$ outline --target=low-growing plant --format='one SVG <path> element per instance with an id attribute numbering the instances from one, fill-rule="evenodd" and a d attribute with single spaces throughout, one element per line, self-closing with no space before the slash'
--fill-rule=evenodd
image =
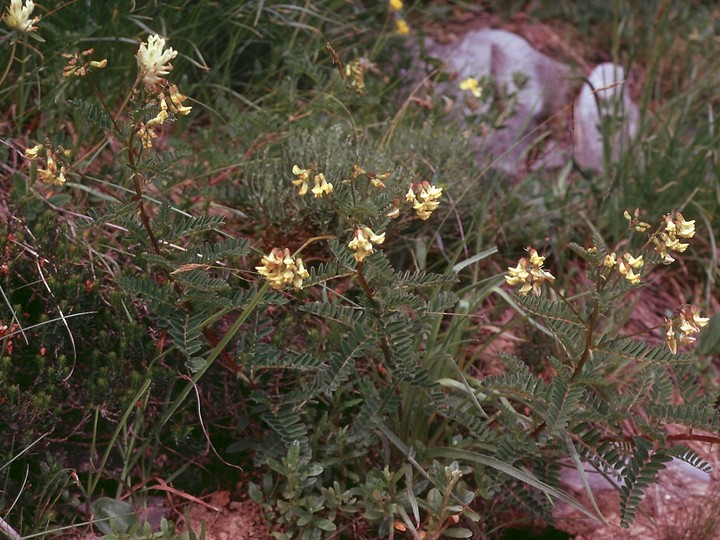
<path id="1" fill-rule="evenodd" d="M 27 493 L 27 506 L 39 505 L 28 529 L 39 530 L 58 519 L 53 505 L 82 512 L 106 538 L 195 538 L 166 520 L 156 532 L 137 515 L 153 481 L 179 482 L 196 448 L 228 467 L 254 467 L 260 480 L 246 483 L 249 496 L 264 509 L 275 538 L 316 539 L 356 533 L 431 539 L 492 536 L 507 509 L 520 503 L 530 513 L 552 522 L 553 500 L 561 500 L 602 521 L 588 486 L 589 509 L 562 491 L 560 468 L 591 466 L 620 486 L 621 525 L 630 526 L 645 492 L 673 457 L 706 471 L 710 466 L 683 441 L 718 441 L 717 391 L 699 392 L 697 358 L 685 351 L 708 322 L 695 305 L 668 306 L 665 318 L 646 322 L 642 332 L 624 333 L 625 310 L 652 275 L 688 248 L 696 223 L 673 210 L 653 230 L 639 211 L 626 213 L 625 236 L 607 246 L 597 228 L 586 235 L 593 242 L 552 246 L 585 272 L 571 288 L 546 269 L 546 258 L 533 248 L 506 272 L 498 272 L 487 209 L 494 201 L 496 184 L 487 183 L 485 193 L 460 201 L 482 174 L 467 159 L 467 142 L 450 120 L 394 101 L 379 67 L 353 49 L 309 40 L 318 50 L 277 73 L 278 56 L 247 70 L 268 86 L 285 88 L 243 108 L 218 97 L 218 110 L 234 120 L 212 136 L 198 126 L 200 149 L 175 143 L 185 116 L 200 108 L 172 82 L 177 53 L 159 34 L 149 33 L 129 59 L 139 67 L 134 82 L 112 87 L 98 77 L 114 63 L 91 49 L 62 52 L 65 92 L 78 91 L 67 103 L 87 139 L 81 143 L 69 133 L 35 132 L 33 143 L 14 146 L 13 208 L 18 226 L 0 238 L 7 262 L 3 269 L 0 380 L 12 382 L 0 405 L 7 408 L 12 440 L 0 446 L 11 466 L 3 466 L 2 507 L 15 510 L 8 493 L 24 491 L 15 467 L 31 457 L 26 449 L 51 434 L 66 411 L 56 409 L 76 370 L 89 380 L 76 427 L 92 437 L 82 464 L 67 468 L 47 459 L 33 474 L 47 477 L 42 490 Z M 527 324 L 508 322 L 523 340 L 538 334 L 541 347 L 498 356 L 505 372 L 489 376 L 477 365 L 479 309 L 519 310 Z M 35 115 L 23 77 L 41 56 L 18 60 L 17 48 L 34 55 L 26 40 L 36 31 L 31 2 L 11 2 L 12 51 L 3 78 L 12 77 L 23 126 Z M 309 7 L 245 3 L 233 14 L 245 33 L 265 13 L 294 31 L 287 49 L 295 51 L 309 20 L 328 19 Z M 397 35 L 412 33 L 405 5 L 394 1 L 377 13 Z M 93 350 L 93 344 L 76 339 L 69 320 L 92 312 L 99 346 L 86 358 L 76 352 Z M 231 135 L 249 144 L 242 159 L 217 156 L 232 147 Z M 200 189 L 183 185 L 186 173 L 193 181 L 219 175 Z M 689 433 L 669 433 L 669 423 L 687 425 Z M 179 453 L 178 461 L 164 467 L 168 448 Z M 503 111 L 490 109 L 487 118 L 501 125 Z M 238 63 L 226 50 L 222 55 L 230 72 Z M 479 81 L 462 81 L 463 91 L 474 92 Z M 199 25 L 201 11 L 193 11 L 187 27 Z M 237 169 L 239 181 L 216 186 Z M 31 521 L 11 512 L 16 527 Z M 36 344 L 25 332 L 43 330 Z M 319 66 L 320 51 L 332 64 Z M 502 289 L 503 278 L 518 294 Z M 274 133 L 260 130 L 267 120 Z"/>

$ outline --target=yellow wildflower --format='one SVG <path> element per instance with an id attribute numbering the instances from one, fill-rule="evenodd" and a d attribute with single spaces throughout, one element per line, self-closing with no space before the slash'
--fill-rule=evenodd
<path id="1" fill-rule="evenodd" d="M 688 239 L 692 238 L 695 233 L 695 220 L 685 221 L 681 213 L 676 211 L 674 220 L 672 222 L 674 231 L 677 236 L 681 238 Z M 669 227 L 670 223 L 669 221 L 666 227 Z"/>
<path id="2" fill-rule="evenodd" d="M 149 120 L 146 124 L 147 127 L 150 127 L 163 124 L 169 116 L 167 112 L 167 106 L 162 107 L 158 114 L 153 118 Z M 164 99 L 163 102 L 164 105 Z"/>
<path id="3" fill-rule="evenodd" d="M 413 208 L 420 219 L 428 220 L 432 213 L 439 205 L 439 199 L 442 194 L 442 189 L 432 185 L 426 180 L 418 184 L 411 184 L 410 188 L 406 196 L 406 200 L 413 204 Z"/>
<path id="4" fill-rule="evenodd" d="M 350 180 L 353 180 L 362 175 L 367 175 L 366 171 L 357 164 L 354 164 L 353 171 L 351 174 Z"/>
<path id="5" fill-rule="evenodd" d="M 389 4 L 392 10 L 399 11 L 401 11 L 404 7 L 402 0 L 389 0 Z"/>
<path id="6" fill-rule="evenodd" d="M 666 333 L 666 340 L 670 349 L 674 355 L 677 351 L 677 342 L 684 344 L 693 344 L 696 340 L 696 334 L 700 333 L 700 329 L 708 324 L 710 318 L 701 317 L 696 306 L 684 305 L 676 313 L 674 317 L 665 321 Z M 675 324 L 677 324 L 677 332 L 675 329 Z"/>
<path id="7" fill-rule="evenodd" d="M 170 61 L 176 57 L 178 52 L 171 48 L 164 50 L 166 42 L 165 39 L 157 35 L 151 35 L 146 43 L 142 41 L 136 54 L 139 71 L 139 76 L 147 90 L 151 91 L 155 91 L 160 84 L 173 68 Z"/>
<path id="8" fill-rule="evenodd" d="M 49 148 L 46 149 L 45 168 L 38 168 L 37 172 L 40 179 L 44 184 L 59 186 L 63 185 L 67 181 L 65 176 L 66 170 L 64 165 L 58 167 L 56 151 L 66 158 L 70 153 L 61 146 L 55 151 Z M 25 154 L 30 159 L 37 159 L 39 152 L 43 146 L 38 144 L 37 146 L 26 150 Z"/>
<path id="9" fill-rule="evenodd" d="M 157 134 L 151 129 L 148 128 L 152 126 L 149 126 L 144 123 L 140 122 L 137 129 L 137 134 L 140 139 L 143 148 L 148 149 L 152 148 L 153 144 L 153 140 L 157 139 Z M 152 120 L 147 123 L 150 124 Z"/>
<path id="10" fill-rule="evenodd" d="M 640 269 L 644 265 L 643 256 L 641 255 L 636 258 L 629 253 L 625 253 L 623 256 L 628 265 L 629 265 L 634 269 Z"/>
<path id="11" fill-rule="evenodd" d="M 362 262 L 367 256 L 374 252 L 374 244 L 378 245 L 384 243 L 385 239 L 385 233 L 378 235 L 373 232 L 369 227 L 364 226 L 355 230 L 353 239 L 348 243 L 348 247 L 355 252 L 355 257 L 358 262 Z"/>
<path id="12" fill-rule="evenodd" d="M 192 107 L 182 105 L 182 103 L 188 98 L 179 92 L 177 85 L 171 84 L 169 88 L 170 94 L 170 103 L 169 105 L 170 111 L 176 114 L 187 115 L 191 112 Z M 165 101 L 163 98 L 163 104 Z"/>
<path id="13" fill-rule="evenodd" d="M 641 274 L 634 274 L 633 267 L 627 261 L 621 260 L 618 264 L 618 272 L 627 280 L 634 285 L 639 284 L 641 279 Z"/>
<path id="14" fill-rule="evenodd" d="M 401 18 L 395 20 L 396 29 L 396 33 L 401 36 L 410 34 L 410 28 L 406 21 Z"/>
<path id="15" fill-rule="evenodd" d="M 314 186 L 311 191 L 316 198 L 322 197 L 323 193 L 324 194 L 328 195 L 333 192 L 333 185 L 327 182 L 324 173 L 320 173 L 314 176 Z"/>
<path id="16" fill-rule="evenodd" d="M 304 196 L 307 192 L 309 188 L 309 184 L 310 170 L 301 168 L 297 165 L 294 165 L 292 171 L 293 174 L 297 176 L 297 178 L 292 180 L 292 184 L 296 186 L 300 186 L 300 189 L 298 193 L 300 196 Z"/>
<path id="17" fill-rule="evenodd" d="M 639 221 L 640 209 L 636 208 L 632 217 L 628 210 L 624 210 L 624 216 L 629 222 L 629 226 L 634 229 L 638 232 L 644 232 L 650 228 L 651 224 Z"/>
<path id="18" fill-rule="evenodd" d="M 38 22 L 40 18 L 30 18 L 35 6 L 33 0 L 26 0 L 24 6 L 21 0 L 11 0 L 4 18 L 5 24 L 13 30 L 26 33 L 34 32 L 37 28 L 34 24 Z"/>
<path id="19" fill-rule="evenodd" d="M 617 263 L 617 257 L 615 252 L 613 252 L 607 255 L 606 255 L 604 259 L 603 264 L 606 268 L 613 268 Z"/>
<path id="20" fill-rule="evenodd" d="M 40 151 L 44 146 L 43 144 L 37 144 L 36 146 L 28 148 L 24 151 L 24 154 L 27 158 L 32 160 L 37 158 Z"/>
<path id="21" fill-rule="evenodd" d="M 291 284 L 297 289 L 301 289 L 303 280 L 308 278 L 309 274 L 305 268 L 302 259 L 298 257 L 294 258 L 290 254 L 289 249 L 274 248 L 269 255 L 263 257 L 261 261 L 261 265 L 256 267 L 256 270 L 268 280 L 272 288 L 277 289 L 282 289 L 286 284 Z"/>
<path id="22" fill-rule="evenodd" d="M 107 65 L 107 58 L 99 61 L 88 60 L 86 57 L 90 56 L 95 49 L 91 48 L 79 53 L 72 54 L 68 53 L 62 53 L 61 56 L 69 61 L 63 70 L 63 76 L 68 77 L 74 76 L 79 77 L 85 76 L 89 72 L 90 68 L 101 69 L 105 68 Z"/>
<path id="23" fill-rule="evenodd" d="M 673 324 L 673 319 L 666 319 L 665 323 L 666 333 L 666 341 L 670 350 L 673 354 L 677 354 L 677 342 L 675 338 L 675 334 Z"/>
<path id="24" fill-rule="evenodd" d="M 468 77 L 460 82 L 459 88 L 464 91 L 468 91 L 473 94 L 476 98 L 480 98 L 482 94 L 483 89 L 480 85 L 478 80 L 472 77 Z"/>
<path id="25" fill-rule="evenodd" d="M 540 286 L 544 281 L 552 282 L 555 278 L 551 273 L 546 271 L 542 267 L 545 257 L 539 256 L 535 249 L 528 247 L 530 258 L 521 258 L 516 267 L 509 267 L 505 279 L 508 285 L 514 286 L 523 284 L 518 293 L 522 296 L 526 296 L 531 290 L 535 296 L 540 296 L 541 292 Z"/>
<path id="26" fill-rule="evenodd" d="M 374 74 L 380 73 L 379 72 L 376 65 L 368 60 L 367 58 L 361 57 L 350 61 L 345 67 L 345 76 L 350 88 L 361 94 L 365 91 L 365 76 L 367 72 Z"/>
<path id="27" fill-rule="evenodd" d="M 383 181 L 390 177 L 391 173 L 376 174 L 372 172 L 366 173 L 370 181 L 372 186 L 379 189 L 383 189 L 386 187 Z"/>
<path id="28" fill-rule="evenodd" d="M 680 239 L 689 239 L 693 237 L 695 233 L 695 220 L 686 221 L 681 213 L 677 212 L 673 215 L 669 214 L 665 216 L 665 227 L 664 231 L 654 235 L 651 238 L 655 251 L 661 255 L 665 264 L 671 263 L 675 260 L 668 254 L 668 250 L 679 252 L 684 252 L 690 244 L 681 242 Z"/>

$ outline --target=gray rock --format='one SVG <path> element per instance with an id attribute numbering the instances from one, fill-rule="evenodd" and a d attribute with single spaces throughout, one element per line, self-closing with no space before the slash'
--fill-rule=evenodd
<path id="1" fill-rule="evenodd" d="M 524 166 L 523 155 L 536 137 L 529 135 L 546 116 L 556 112 L 567 100 L 569 89 L 568 81 L 569 67 L 535 50 L 525 39 L 508 31 L 492 29 L 469 31 L 454 44 L 443 46 L 428 42 L 427 47 L 429 54 L 442 60 L 446 71 L 456 76 L 454 82 L 438 86 L 439 93 L 453 97 L 461 96 L 458 90 L 459 82 L 469 77 L 477 79 L 490 75 L 497 86 L 517 95 L 514 113 L 506 118 L 501 129 L 492 132 L 486 137 L 475 136 L 483 162 L 489 156 L 497 158 L 496 167 L 510 174 L 514 174 Z M 528 81 L 520 88 L 515 84 L 515 73 L 523 73 Z M 483 113 L 487 111 L 488 105 L 483 105 L 477 112 Z M 472 112 L 465 107 L 462 114 L 469 116 Z"/>
<path id="2" fill-rule="evenodd" d="M 614 163 L 628 146 L 637 133 L 639 114 L 637 105 L 632 102 L 625 84 L 625 72 L 623 68 L 612 63 L 603 63 L 595 68 L 584 85 L 574 108 L 574 139 L 576 160 L 581 167 L 599 172 L 604 170 L 604 152 L 603 129 L 607 130 L 610 158 Z"/>

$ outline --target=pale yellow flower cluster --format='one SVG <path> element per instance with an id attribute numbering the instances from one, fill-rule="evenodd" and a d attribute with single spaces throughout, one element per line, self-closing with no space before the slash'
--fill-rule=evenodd
<path id="1" fill-rule="evenodd" d="M 629 211 L 625 210 L 624 215 L 625 219 L 627 219 L 631 228 L 638 232 L 644 232 L 648 230 L 651 226 L 649 223 L 643 222 L 639 220 L 640 210 L 639 208 L 636 208 L 632 216 Z"/>
<path id="2" fill-rule="evenodd" d="M 66 181 L 65 174 L 66 170 L 64 165 L 58 166 L 58 159 L 63 157 L 66 158 L 71 155 L 71 151 L 60 146 L 55 150 L 46 147 L 42 143 L 25 150 L 24 155 L 32 161 L 39 159 L 40 151 L 45 147 L 45 167 L 36 169 L 39 177 L 45 184 L 59 186 L 63 185 Z"/>
<path id="3" fill-rule="evenodd" d="M 424 220 L 428 220 L 432 213 L 439 206 L 439 199 L 442 194 L 442 189 L 432 185 L 428 181 L 424 181 L 417 184 L 411 184 L 406 196 L 406 201 L 412 204 L 414 209 L 419 217 Z"/>
<path id="4" fill-rule="evenodd" d="M 139 78 L 147 91 L 153 95 L 152 102 L 156 99 L 161 109 L 155 117 L 146 122 L 140 122 L 137 126 L 137 133 L 144 148 L 152 148 L 153 142 L 157 135 L 154 129 L 165 123 L 171 113 L 178 115 L 188 115 L 193 108 L 182 104 L 188 98 L 181 93 L 176 85 L 169 82 L 165 77 L 174 68 L 169 62 L 179 54 L 172 48 L 165 49 L 165 39 L 153 34 L 148 39 L 147 43 L 142 42 L 136 55 L 139 71 Z"/>
<path id="5" fill-rule="evenodd" d="M 374 245 L 378 245 L 384 243 L 385 239 L 385 233 L 378 235 L 373 232 L 368 226 L 362 226 L 355 230 L 353 239 L 348 243 L 348 247 L 355 252 L 355 257 L 358 262 L 362 262 L 367 256 L 374 252 Z"/>
<path id="6" fill-rule="evenodd" d="M 476 98 L 480 98 L 482 94 L 483 89 L 480 85 L 478 80 L 472 77 L 468 77 L 460 82 L 459 88 L 464 91 L 469 91 Z"/>
<path id="7" fill-rule="evenodd" d="M 160 105 L 160 110 L 156 116 L 146 122 L 139 122 L 137 132 L 142 142 L 144 148 L 152 148 L 153 140 L 157 138 L 157 134 L 152 128 L 160 127 L 169 117 L 168 110 L 175 114 L 188 115 L 192 108 L 181 104 L 188 98 L 180 93 L 176 85 L 170 83 L 169 88 L 170 97 L 166 98 L 164 92 L 160 92 L 158 98 Z"/>
<path id="8" fill-rule="evenodd" d="M 301 289 L 303 280 L 308 278 L 309 274 L 305 268 L 302 259 L 298 257 L 293 258 L 290 253 L 289 249 L 274 248 L 269 255 L 263 257 L 261 261 L 261 265 L 256 267 L 256 270 L 267 279 L 271 287 L 278 290 L 282 288 L 286 285 L 291 284 L 297 289 Z"/>
<path id="9" fill-rule="evenodd" d="M 700 329 L 708 324 L 710 318 L 705 318 L 700 316 L 696 306 L 691 306 L 687 305 L 680 308 L 674 317 L 665 321 L 666 339 L 669 348 L 673 355 L 677 353 L 678 342 L 681 344 L 693 344 L 696 340 L 696 334 L 700 333 Z"/>
<path id="10" fill-rule="evenodd" d="M 398 35 L 406 35 L 410 33 L 410 28 L 407 22 L 403 17 L 401 13 L 404 8 L 404 4 L 402 0 L 389 0 L 389 4 L 390 11 L 394 14 L 395 18 L 395 30 Z"/>
<path id="11" fill-rule="evenodd" d="M 390 177 L 391 173 L 376 174 L 371 172 L 366 174 L 372 186 L 378 189 L 385 189 L 386 187 L 384 180 L 386 180 Z"/>
<path id="12" fill-rule="evenodd" d="M 531 290 L 535 296 L 540 296 L 541 292 L 540 287 L 542 283 L 546 281 L 551 282 L 556 279 L 553 275 L 542 268 L 545 258 L 539 255 L 535 249 L 528 247 L 529 259 L 524 257 L 520 259 L 516 267 L 508 267 L 508 273 L 505 277 L 506 282 L 512 286 L 523 284 L 519 291 L 519 295 L 526 296 Z"/>
<path id="13" fill-rule="evenodd" d="M 139 71 L 139 76 L 147 90 L 151 92 L 157 91 L 159 86 L 164 82 L 164 77 L 172 71 L 173 67 L 170 61 L 176 57 L 178 52 L 170 47 L 164 51 L 166 43 L 165 39 L 157 35 L 151 35 L 146 42 L 141 43 L 136 55 Z"/>
<path id="14" fill-rule="evenodd" d="M 410 28 L 407 22 L 402 18 L 395 19 L 396 33 L 401 36 L 408 35 L 410 32 Z"/>
<path id="15" fill-rule="evenodd" d="M 619 274 L 632 284 L 639 284 L 642 276 L 638 273 L 635 273 L 635 270 L 640 270 L 644 265 L 643 255 L 635 257 L 628 253 L 624 253 L 622 259 L 618 260 L 616 252 L 609 253 L 611 254 L 606 255 L 603 261 L 603 266 L 610 269 L 617 267 Z"/>
<path id="16" fill-rule="evenodd" d="M 36 31 L 38 26 L 33 26 L 39 21 L 39 17 L 31 18 L 32 13 L 35 7 L 33 0 L 26 0 L 23 6 L 22 0 L 11 0 L 10 4 L 3 18 L 6 25 L 10 28 L 19 32 L 28 33 Z"/>
<path id="17" fill-rule="evenodd" d="M 69 61 L 63 71 L 63 76 L 68 77 L 83 77 L 89 72 L 91 68 L 98 69 L 104 69 L 107 65 L 107 58 L 99 61 L 89 60 L 89 56 L 93 53 L 94 49 L 90 48 L 80 53 L 76 53 L 72 54 L 68 53 L 62 53 L 61 56 Z"/>
<path id="18" fill-rule="evenodd" d="M 668 251 L 684 252 L 690 244 L 681 242 L 681 239 L 689 239 L 693 237 L 695 233 L 695 220 L 690 221 L 686 221 L 680 212 L 675 212 L 673 216 L 669 214 L 665 216 L 665 226 L 664 230 L 652 236 L 651 240 L 654 246 L 654 250 L 662 256 L 665 264 L 673 263 L 675 259 L 669 255 Z"/>
<path id="19" fill-rule="evenodd" d="M 345 74 L 347 82 L 352 89 L 359 93 L 363 93 L 365 89 L 365 76 L 367 72 L 375 74 L 379 73 L 377 66 L 366 58 L 362 57 L 353 60 L 345 66 Z"/>
<path id="20" fill-rule="evenodd" d="M 293 185 L 300 187 L 298 194 L 303 197 L 309 190 L 310 177 L 313 176 L 314 187 L 310 190 L 316 199 L 326 195 L 330 195 L 333 191 L 333 184 L 328 182 L 324 174 L 320 173 L 313 174 L 313 169 L 305 169 L 301 168 L 297 165 L 294 165 L 292 171 L 296 178 L 291 181 Z"/>

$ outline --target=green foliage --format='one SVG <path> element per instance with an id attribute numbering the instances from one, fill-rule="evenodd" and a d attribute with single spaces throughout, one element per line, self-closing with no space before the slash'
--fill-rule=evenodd
<path id="1" fill-rule="evenodd" d="M 646 106 L 663 82 L 648 76 L 640 136 L 630 152 L 595 178 L 567 167 L 560 180 L 538 170 L 516 179 L 496 178 L 473 162 L 467 127 L 446 116 L 437 95 L 424 97 L 396 72 L 411 50 L 382 28 L 401 16 L 378 3 L 329 0 L 298 6 L 279 1 L 215 3 L 182 0 L 174 4 L 70 3 L 42 15 L 39 46 L 20 33 L 8 34 L 1 97 L 13 122 L 2 156 L 13 170 L 12 191 L 2 213 L 8 229 L 0 233 L 0 381 L 6 391 L 0 397 L 0 511 L 25 534 L 90 518 L 104 538 L 197 538 L 164 520 L 156 531 L 139 518 L 156 478 L 195 494 L 224 484 L 227 464 L 242 466 L 257 483 L 247 482 L 249 497 L 264 509 L 276 539 L 337 537 L 359 523 L 372 534 L 459 538 L 488 535 L 513 506 L 551 522 L 555 498 L 598 517 L 563 491 L 559 471 L 568 461 L 592 466 L 621 485 L 621 524 L 631 525 L 643 497 L 667 462 L 676 458 L 708 473 L 710 465 L 667 427 L 670 423 L 720 433 L 716 391 L 702 389 L 699 359 L 675 348 L 691 342 L 705 320 L 688 305 L 646 324 L 647 337 L 624 328 L 628 304 L 663 257 L 653 246 L 667 220 L 640 246 L 636 229 L 623 227 L 622 210 L 653 198 L 649 214 L 672 211 L 679 201 L 704 219 L 710 246 L 717 213 L 713 184 L 718 132 L 706 121 L 717 78 L 688 73 L 688 87 L 656 108 Z M 498 250 L 509 254 L 532 238 L 545 238 L 559 271 L 554 282 L 533 262 L 522 282 L 540 296 L 511 295 L 500 289 Z M 135 76 L 137 44 L 155 30 L 165 32 L 179 53 L 164 85 L 151 90 Z M 20 151 L 37 143 L 74 150 L 57 158 L 66 168 L 65 186 L 40 185 L 38 170 L 50 166 L 46 154 L 29 163 Z M 486 82 L 488 111 L 471 117 L 489 130 L 501 129 L 518 96 Z M 61 54 L 92 45 L 109 66 L 81 78 L 63 78 Z M 620 9 L 592 3 L 587 9 L 558 6 L 580 23 L 607 24 Z M 178 110 L 169 81 L 178 82 L 194 107 L 188 119 Z M 618 263 L 631 248 L 645 263 L 636 280 Z M 686 7 L 672 6 L 657 21 L 662 29 L 675 17 L 696 22 Z M 337 61 L 365 70 L 365 88 L 354 85 Z M 448 5 L 406 6 L 416 21 Z M 418 199 L 432 192 L 439 206 L 423 216 Z M 515 345 L 511 354 L 495 353 L 491 345 L 506 338 Z M 658 54 L 647 62 L 650 74 L 661 72 L 664 60 Z M 705 330 L 701 351 L 712 355 L 715 343 Z M 322 174 L 333 191 L 311 191 Z M 504 317 L 514 308 L 532 325 Z"/>

